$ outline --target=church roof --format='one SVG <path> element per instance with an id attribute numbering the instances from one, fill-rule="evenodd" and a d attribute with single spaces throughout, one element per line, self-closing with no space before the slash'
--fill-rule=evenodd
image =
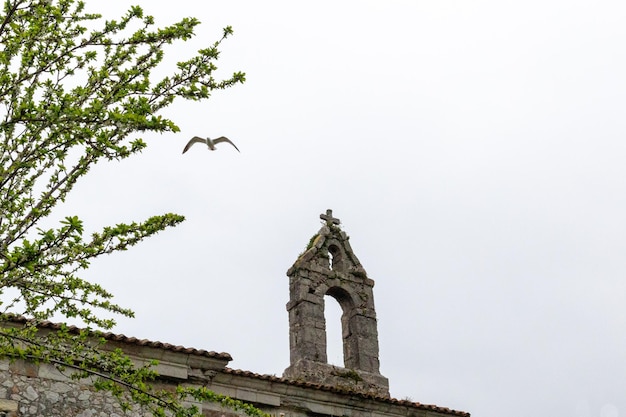
<path id="1" fill-rule="evenodd" d="M 144 347 L 149 347 L 174 352 L 194 355 L 208 357 L 228 361 L 232 361 L 232 356 L 224 352 L 218 353 L 218 352 L 192 348 L 156 341 L 152 341 L 109 332 L 98 333 L 94 332 L 94 336 L 103 337 L 106 341 L 118 342 L 129 345 Z M 42 321 L 36 324 L 40 329 L 59 330 L 64 325 L 48 321 Z M 6 316 L 9 322 L 20 324 L 25 324 L 32 320 L 22 316 L 10 314 Z M 82 329 L 76 326 L 71 325 L 66 327 L 70 333 L 78 334 Z"/>
<path id="2" fill-rule="evenodd" d="M 359 314 L 344 314 L 360 320 L 348 323 L 354 340 L 345 337 L 344 342 L 359 355 L 352 355 L 361 361 L 351 358 L 354 363 L 345 365 L 350 372 L 357 372 L 358 381 L 346 383 L 346 376 L 336 372 L 336 367 L 326 363 L 326 338 L 313 332 L 305 332 L 289 340 L 302 340 L 301 345 L 291 345 L 291 365 L 281 377 L 228 368 L 227 363 L 232 360 L 231 354 L 192 348 L 107 332 L 92 331 L 93 337 L 101 337 L 123 350 L 140 358 L 168 359 L 175 366 L 163 369 L 174 374 L 169 375 L 157 369 L 160 375 L 182 378 L 199 378 L 205 381 L 219 375 L 235 387 L 246 386 L 261 387 L 272 394 L 276 394 L 275 389 L 287 395 L 306 396 L 313 394 L 310 390 L 314 390 L 316 398 L 330 398 L 346 404 L 357 403 L 380 410 L 395 409 L 394 415 L 442 415 L 470 417 L 470 413 L 408 400 L 401 400 L 390 397 L 387 378 L 380 375 L 378 364 L 378 343 L 372 289 L 374 281 L 370 279 L 350 246 L 349 237 L 339 226 L 340 220 L 334 217 L 330 209 L 319 217 L 326 222 L 311 239 L 307 247 L 287 273 L 290 278 L 290 301 L 287 305 L 292 333 L 310 328 L 324 329 L 324 322 L 312 327 L 310 318 L 324 317 L 314 312 L 312 306 L 319 307 L 323 313 L 323 294 L 331 295 Z M 0 327 L 2 321 L 16 325 L 35 325 L 41 329 L 53 331 L 63 329 L 77 335 L 84 329 L 46 321 L 37 322 L 19 315 L 5 314 L 0 316 Z M 290 311 L 295 306 L 304 308 L 294 314 Z M 304 319 L 305 323 L 293 321 L 293 317 Z"/>
<path id="3" fill-rule="evenodd" d="M 453 410 L 446 407 L 442 407 L 434 405 L 424 404 L 407 400 L 403 400 L 382 396 L 352 391 L 344 388 L 302 381 L 297 381 L 271 375 L 267 375 L 259 374 L 248 371 L 226 368 L 221 371 L 224 373 L 273 382 L 281 383 L 289 385 L 307 388 L 339 394 L 349 395 L 391 404 L 399 405 L 417 409 L 433 411 L 450 415 L 469 417 L 470 413 L 462 411 Z"/>
<path id="4" fill-rule="evenodd" d="M 354 391 L 344 388 L 303 381 L 298 381 L 272 375 L 267 375 L 224 367 L 217 372 L 257 380 L 283 384 L 290 386 L 305 388 L 342 395 L 347 395 L 365 400 L 372 400 L 378 402 L 408 407 L 414 409 L 427 410 L 455 416 L 470 417 L 470 413 L 454 410 L 444 407 L 405 400 L 401 400 L 388 397 Z M 109 332 L 96 334 L 108 341 L 120 343 L 126 345 L 152 348 L 177 353 L 207 357 L 224 361 L 231 361 L 232 357 L 229 353 L 210 351 L 156 341 L 152 341 Z M 4 317 L 6 322 L 17 324 L 26 324 L 32 320 L 22 316 L 7 313 Z M 47 321 L 41 321 L 36 324 L 40 329 L 60 330 L 63 324 Z M 72 325 L 65 328 L 72 333 L 78 333 L 83 329 Z"/>

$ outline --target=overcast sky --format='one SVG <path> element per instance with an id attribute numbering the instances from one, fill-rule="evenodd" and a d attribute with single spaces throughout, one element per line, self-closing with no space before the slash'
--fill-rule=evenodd
<path id="1" fill-rule="evenodd" d="M 381 373 L 390 379 L 391 396 L 471 412 L 474 417 L 611 417 L 626 416 L 626 4 L 621 0 L 536 0 L 511 2 L 499 0 L 259 1 L 136 0 L 163 25 L 189 15 L 204 22 L 193 40 L 166 51 L 181 61 L 219 38 L 223 26 L 232 25 L 236 34 L 222 45 L 219 75 L 245 70 L 247 83 L 215 94 L 207 103 L 175 103 L 167 114 L 182 128 L 179 134 L 144 137 L 150 147 L 137 158 L 96 167 L 71 195 L 64 213 L 82 216 L 89 230 L 172 211 L 187 216 L 187 221 L 122 254 L 111 255 L 95 263 L 87 276 L 114 292 L 116 301 L 135 310 L 135 320 L 120 320 L 114 332 L 232 354 L 230 367 L 280 376 L 289 363 L 286 272 L 320 226 L 319 214 L 330 208 L 340 218 L 354 250 L 375 284 L 374 292 L 378 317 Z M 182 156 L 183 145 L 192 136 L 230 136 L 242 153 L 223 145 L 213 153 L 198 145 Z M 131 2 L 112 0 L 102 3 L 88 0 L 88 9 L 113 17 L 122 14 Z M 330 327 L 330 360 L 341 365 L 335 328 Z"/>

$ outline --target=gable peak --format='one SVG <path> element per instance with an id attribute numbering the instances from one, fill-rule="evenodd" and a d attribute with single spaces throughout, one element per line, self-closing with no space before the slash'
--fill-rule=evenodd
<path id="1" fill-rule="evenodd" d="M 364 278 L 366 277 L 366 273 L 360 262 L 354 253 L 349 242 L 349 237 L 339 226 L 340 220 L 332 216 L 332 210 L 328 209 L 325 214 L 321 214 L 320 217 L 324 222 L 319 231 L 311 237 L 307 246 L 286 274 L 290 275 L 295 269 L 312 269 L 328 273 L 347 273 Z"/>

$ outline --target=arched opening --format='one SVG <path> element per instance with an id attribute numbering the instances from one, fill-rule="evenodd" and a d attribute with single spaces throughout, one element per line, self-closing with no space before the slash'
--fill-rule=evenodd
<path id="1" fill-rule="evenodd" d="M 344 354 L 343 347 L 342 324 L 342 318 L 343 312 L 339 303 L 331 295 L 326 295 L 324 298 L 324 303 L 325 305 L 324 312 L 326 327 L 326 343 L 327 363 L 338 366 L 344 367 Z"/>
<path id="2" fill-rule="evenodd" d="M 334 286 L 327 289 L 324 299 L 325 303 L 324 311 L 326 323 L 326 343 L 327 361 L 331 364 L 338 364 L 342 367 L 353 367 L 354 358 L 352 357 L 357 351 L 355 338 L 351 336 L 350 327 L 350 318 L 353 314 L 354 304 L 352 297 L 346 290 L 340 287 Z M 329 302 L 329 298 L 334 299 Z"/>
<path id="3" fill-rule="evenodd" d="M 341 271 L 343 266 L 342 259 L 342 252 L 336 245 L 332 244 L 328 246 L 328 252 L 330 264 L 330 270 L 336 270 Z"/>

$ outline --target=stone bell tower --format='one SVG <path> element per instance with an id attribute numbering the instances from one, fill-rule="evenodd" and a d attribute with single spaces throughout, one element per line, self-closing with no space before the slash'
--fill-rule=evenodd
<path id="1" fill-rule="evenodd" d="M 349 243 L 349 237 L 339 227 L 340 221 L 332 216 L 332 209 L 319 217 L 326 222 L 318 233 L 312 237 L 306 249 L 287 272 L 289 278 L 290 300 L 287 304 L 290 328 L 290 365 L 282 374 L 285 378 L 344 388 L 353 391 L 389 397 L 389 382 L 379 371 L 379 354 L 377 326 L 373 295 L 374 281 L 368 278 L 366 272 L 353 252 Z M 329 295 L 337 300 L 343 312 L 341 319 L 343 346 L 344 368 L 327 364 L 326 329 L 324 310 L 324 295 Z"/>

